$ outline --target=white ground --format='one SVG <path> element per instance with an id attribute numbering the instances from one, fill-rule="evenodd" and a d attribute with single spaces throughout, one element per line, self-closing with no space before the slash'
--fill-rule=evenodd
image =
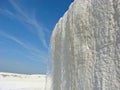
<path id="1" fill-rule="evenodd" d="M 0 73 L 0 90 L 45 90 L 46 82 L 46 75 L 26 75 L 20 74 L 6 73 Z"/>

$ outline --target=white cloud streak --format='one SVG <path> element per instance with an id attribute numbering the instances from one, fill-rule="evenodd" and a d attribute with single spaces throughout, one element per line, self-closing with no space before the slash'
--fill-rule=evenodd
<path id="1" fill-rule="evenodd" d="M 40 62 L 42 61 L 44 64 L 46 64 L 48 60 L 48 57 L 47 54 L 44 53 L 44 52 L 40 51 L 39 49 L 28 45 L 21 41 L 15 37 L 14 37 L 4 32 L 2 30 L 0 31 L 0 36 L 2 36 L 5 37 L 6 39 L 8 39 L 18 44 L 19 46 L 23 47 L 25 49 L 30 53 L 30 55 L 28 54 L 24 56 L 27 57 L 29 60 L 33 60 L 33 61 L 40 61 Z M 35 60 L 35 58 L 38 60 Z M 35 57 L 35 58 L 32 57 Z M 20 51 L 20 50 L 19 51 Z M 32 56 L 31 56 L 32 55 Z"/>
<path id="2" fill-rule="evenodd" d="M 26 23 L 30 26 L 26 26 L 30 28 L 31 26 L 35 29 L 31 29 L 34 31 L 32 32 L 35 32 L 37 36 L 38 36 L 40 41 L 45 48 L 48 49 L 49 45 L 47 44 L 46 37 L 46 33 L 49 32 L 49 31 L 38 22 L 35 16 L 34 14 L 34 16 L 30 16 L 27 12 L 25 12 L 23 8 L 19 7 L 21 6 L 13 0 L 9 0 L 10 3 L 16 11 L 18 13 L 14 14 L 8 10 L 5 10 L 4 13 L 6 13 L 11 16 L 14 17 L 20 21 L 22 21 L 22 23 Z M 33 15 L 33 14 L 34 13 L 30 14 Z"/>
<path id="3" fill-rule="evenodd" d="M 10 11 L 6 9 L 1 9 L 0 7 L 0 13 L 5 14 L 5 15 L 11 17 L 9 18 L 14 17 L 15 19 L 16 16 Z"/>
<path id="4" fill-rule="evenodd" d="M 9 0 L 10 3 L 15 10 L 17 12 L 12 13 L 14 12 L 12 12 L 8 9 L 0 9 L 0 13 L 4 14 L 5 15 L 6 15 L 11 18 L 15 18 L 15 19 L 20 21 L 22 24 L 26 25 L 27 29 L 28 28 L 31 28 L 32 26 L 32 30 L 36 35 L 39 39 L 43 46 L 47 49 L 49 48 L 49 45 L 47 44 L 46 37 L 46 33 L 49 33 L 49 31 L 44 27 L 40 24 L 41 23 L 37 21 L 35 13 L 32 12 L 31 15 L 27 13 L 24 9 L 26 7 L 20 7 L 19 3 L 17 1 L 13 0 Z M 48 54 L 47 54 L 44 52 L 35 47 L 31 46 L 28 45 L 15 37 L 10 35 L 11 34 L 8 34 L 4 32 L 3 33 L 1 29 L 0 34 L 1 35 L 17 44 L 22 47 L 26 49 L 25 50 L 29 51 L 30 54 L 25 55 L 25 57 L 26 57 L 30 60 L 34 61 L 38 61 L 38 63 L 40 59 L 40 62 L 43 61 L 41 62 L 47 65 L 48 65 L 48 60 L 49 62 L 48 57 L 49 57 Z M 31 30 L 31 29 L 28 29 L 30 30 Z"/>

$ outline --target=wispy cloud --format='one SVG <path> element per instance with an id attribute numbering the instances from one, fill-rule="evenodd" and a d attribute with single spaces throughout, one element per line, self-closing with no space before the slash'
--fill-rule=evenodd
<path id="1" fill-rule="evenodd" d="M 18 13 L 19 14 L 25 18 L 30 18 L 28 16 L 21 8 L 15 1 L 11 0 L 9 0 L 9 1 L 14 8 Z"/>
<path id="2" fill-rule="evenodd" d="M 18 20 L 25 24 L 27 26 L 25 27 L 32 28 L 30 27 L 35 28 L 31 30 L 36 33 L 36 37 L 37 35 L 39 39 L 43 46 L 47 49 L 48 49 L 48 45 L 49 46 L 46 40 L 46 34 L 49 33 L 48 28 L 47 30 L 44 26 L 43 27 L 41 23 L 37 21 L 36 16 L 34 12 L 31 12 L 31 14 L 29 14 L 23 9 L 26 8 L 22 6 L 21 8 L 19 4 L 19 3 L 13 0 L 9 0 L 9 1 L 12 6 L 16 11 L 16 13 L 14 13 L 7 9 L 2 10 L 1 8 L 0 11 L 1 12 L 4 14 L 8 15 L 9 17 L 13 17 Z"/>
<path id="3" fill-rule="evenodd" d="M 17 37 L 11 36 L 11 35 L 6 33 L 1 30 L 0 32 L 0 36 L 4 36 L 3 37 L 12 41 L 20 46 L 29 52 L 30 54 L 25 55 L 25 57 L 26 57 L 30 60 L 37 61 L 39 61 L 45 64 L 46 64 L 46 63 L 48 59 L 47 53 L 46 55 L 43 51 L 40 51 L 39 49 L 32 46 L 30 46 L 27 44 L 23 42 L 16 38 Z M 35 60 L 36 57 L 38 59 L 36 60 Z M 20 50 L 19 49 L 19 51 L 20 51 Z M 34 57 L 35 57 L 35 58 L 34 58 Z"/>
<path id="4" fill-rule="evenodd" d="M 25 8 L 24 10 L 25 6 L 21 6 L 18 1 L 14 0 L 7 0 L 11 3 L 9 4 L 15 9 L 13 10 L 14 12 L 8 8 L 3 8 L 5 9 L 1 8 L 3 9 L 0 8 L 0 13 L 1 13 L 8 16 L 10 18 L 17 20 L 28 28 L 27 30 L 30 30 L 31 33 L 31 29 L 33 33 L 36 34 L 37 38 L 39 38 L 39 39 L 38 43 L 39 41 L 43 44 L 41 45 L 45 47 L 44 48 L 48 49 L 49 47 L 48 43 L 47 42 L 47 38 L 46 40 L 47 36 L 46 35 L 50 34 L 50 31 L 43 26 L 42 23 L 37 20 L 36 13 L 31 10 L 32 11 L 30 15 L 26 10 L 25 12 Z M 4 30 L 0 30 L 0 36 L 2 36 L 7 39 L 11 41 L 16 44 L 17 44 L 23 48 L 28 52 L 25 56 L 24 52 L 23 54 L 21 50 L 17 50 L 18 52 L 29 60 L 36 61 L 34 62 L 39 62 L 47 66 L 45 67 L 48 67 L 49 66 L 48 53 L 45 52 L 39 49 L 32 44 L 30 45 L 27 43 L 22 41 L 21 39 L 9 34 L 10 33 L 5 33 Z M 32 43 L 31 41 L 30 43 Z"/>
<path id="5" fill-rule="evenodd" d="M 0 7 L 0 13 L 1 13 L 9 17 L 9 18 L 13 17 L 11 18 L 16 18 L 15 14 L 14 14 L 10 11 L 7 9 L 1 9 Z"/>

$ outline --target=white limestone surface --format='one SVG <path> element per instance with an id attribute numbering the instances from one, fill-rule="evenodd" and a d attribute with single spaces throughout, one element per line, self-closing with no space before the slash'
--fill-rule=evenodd
<path id="1" fill-rule="evenodd" d="M 68 10 L 55 26 L 52 36 L 51 41 L 52 50 L 53 70 L 53 90 L 120 90 L 120 0 L 75 0 L 70 6 Z"/>

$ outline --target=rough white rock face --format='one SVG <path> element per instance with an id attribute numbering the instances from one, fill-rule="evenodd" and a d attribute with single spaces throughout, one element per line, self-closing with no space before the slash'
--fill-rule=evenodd
<path id="1" fill-rule="evenodd" d="M 56 26 L 53 32 L 51 41 L 52 47 L 52 56 L 54 68 L 53 71 L 53 90 L 120 90 L 120 0 L 76 0 L 70 5 L 69 9 L 56 25 Z"/>

